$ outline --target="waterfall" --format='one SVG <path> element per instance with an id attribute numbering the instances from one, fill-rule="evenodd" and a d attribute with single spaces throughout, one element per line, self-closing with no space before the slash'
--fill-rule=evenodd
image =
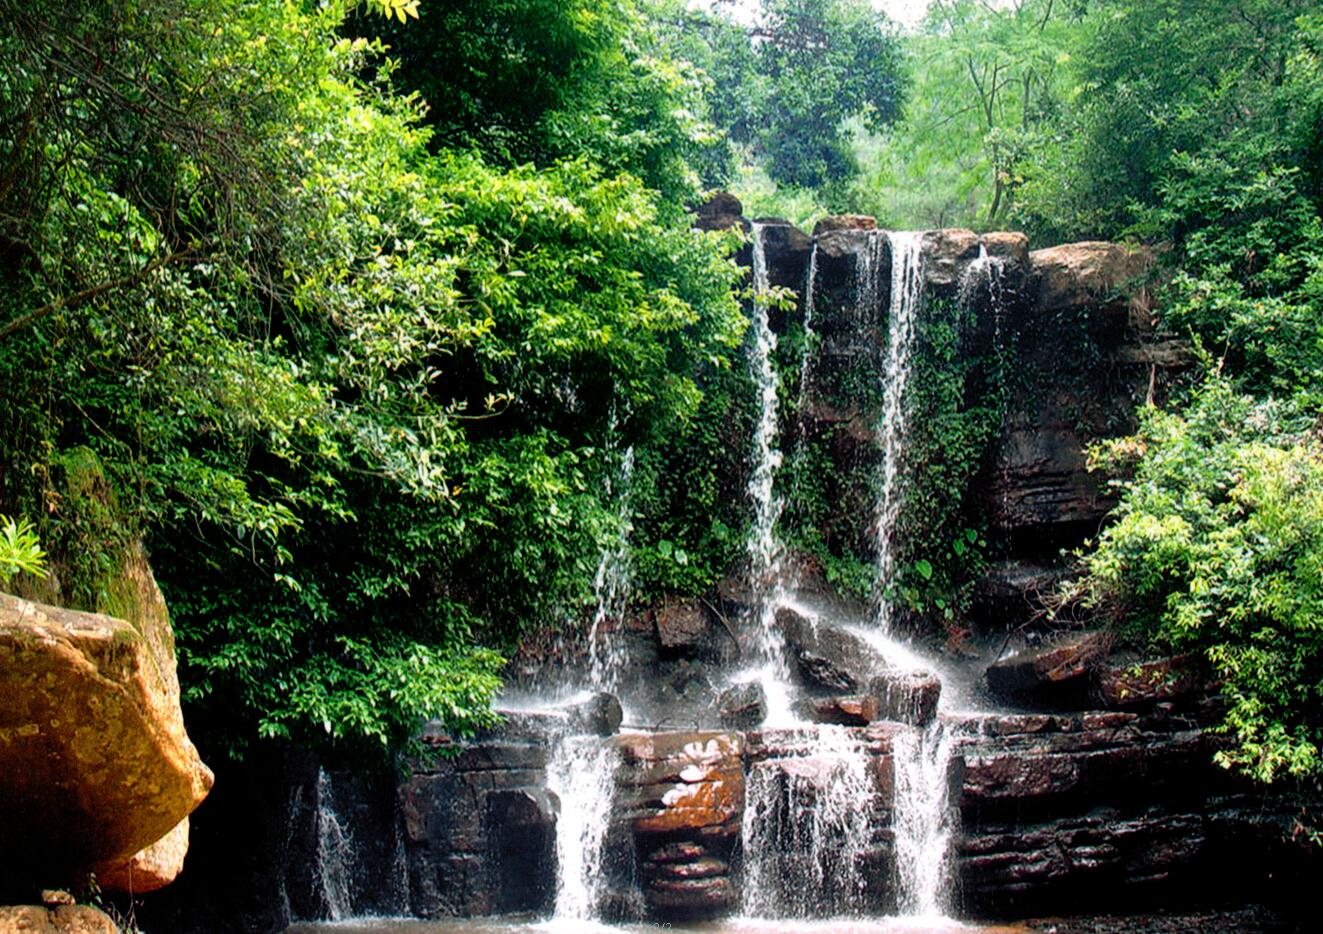
<path id="1" fill-rule="evenodd" d="M 753 462 L 747 492 L 754 505 L 754 519 L 747 545 L 750 561 L 750 580 L 757 617 L 754 647 L 760 667 L 756 675 L 764 688 L 768 725 L 788 725 L 796 722 L 791 704 L 783 638 L 775 626 L 776 611 L 785 598 L 784 552 L 775 532 L 784 504 L 775 489 L 775 477 L 783 457 L 776 445 L 779 425 L 778 386 L 773 360 L 778 340 L 770 326 L 768 306 L 764 296 L 769 287 L 763 225 L 755 222 L 752 229 L 753 339 L 750 361 L 759 407 L 754 436 Z"/>
<path id="2" fill-rule="evenodd" d="M 559 737 L 552 749 L 547 768 L 548 788 L 559 800 L 559 812 L 556 824 L 557 879 L 554 920 L 586 922 L 594 918 L 605 890 L 605 848 L 615 789 L 616 749 L 601 737 L 580 735 Z"/>
<path id="3" fill-rule="evenodd" d="M 893 742 L 894 787 L 893 824 L 899 909 L 903 915 L 930 918 L 942 917 L 946 908 L 945 895 L 950 875 L 950 846 L 959 815 L 950 799 L 951 768 L 956 746 L 954 733 L 939 720 L 925 728 L 913 728 L 896 736 Z"/>
<path id="4" fill-rule="evenodd" d="M 887 592 L 894 575 L 894 535 L 901 506 L 900 479 L 907 425 L 904 403 L 910 372 L 915 323 L 922 301 L 923 282 L 922 263 L 922 234 L 918 232 L 887 232 L 891 251 L 891 268 L 888 322 L 888 343 L 883 378 L 883 400 L 878 432 L 882 458 L 882 468 L 876 517 L 877 585 L 878 597 L 877 623 L 883 631 L 890 631 L 891 607 Z"/>
<path id="5" fill-rule="evenodd" d="M 753 340 L 751 364 L 759 407 L 754 436 L 754 454 L 748 492 L 754 506 L 754 521 L 748 544 L 751 566 L 751 580 L 756 590 L 765 593 L 774 585 L 773 579 L 781 558 L 781 548 L 774 529 L 784 506 L 774 487 L 775 474 L 782 461 L 781 452 L 776 446 L 779 425 L 778 386 L 772 358 L 777 346 L 777 337 L 770 327 L 768 306 L 764 296 L 769 286 L 762 224 L 753 223 L 752 268 L 754 296 L 753 305 Z"/>
<path id="6" fill-rule="evenodd" d="M 599 690 L 614 692 L 618 689 L 619 674 L 625 660 L 623 645 L 615 632 L 600 632 L 604 623 L 614 621 L 618 627 L 624 616 L 628 602 L 630 579 L 630 563 L 629 538 L 631 531 L 632 489 L 635 455 L 633 446 L 628 446 L 622 455 L 616 477 L 607 481 L 606 497 L 616 496 L 616 533 L 603 545 L 594 577 L 593 586 L 595 608 L 589 634 L 589 679 L 592 686 Z M 616 421 L 612 414 L 612 427 Z"/>
<path id="7" fill-rule="evenodd" d="M 352 872 L 354 857 L 352 841 L 348 830 L 335 809 L 333 786 L 330 775 L 323 769 L 319 769 L 316 788 L 316 878 L 320 888 L 320 898 L 327 920 L 340 921 L 353 917 Z"/>
<path id="8" fill-rule="evenodd" d="M 742 842 L 745 864 L 742 913 L 751 917 L 860 916 L 866 909 L 867 857 L 875 851 L 877 789 L 865 750 L 849 729 L 838 726 L 819 726 L 809 756 L 758 763 L 749 772 L 746 787 L 746 806 Z"/>

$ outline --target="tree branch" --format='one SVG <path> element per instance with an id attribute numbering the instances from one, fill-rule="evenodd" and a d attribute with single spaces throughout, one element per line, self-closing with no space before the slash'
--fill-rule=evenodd
<path id="1" fill-rule="evenodd" d="M 158 256 L 136 271 L 127 275 L 102 282 L 68 296 L 62 296 L 0 327 L 0 341 L 13 334 L 62 309 L 74 308 L 107 292 L 138 284 L 158 269 L 191 253 L 191 247 L 186 249 Z"/>

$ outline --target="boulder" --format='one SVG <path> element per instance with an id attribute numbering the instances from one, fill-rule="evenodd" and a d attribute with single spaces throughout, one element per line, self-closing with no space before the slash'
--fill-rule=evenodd
<path id="1" fill-rule="evenodd" d="M 1108 650 L 1107 642 L 1100 632 L 1084 632 L 1068 636 L 1042 648 L 1019 653 L 991 664 L 986 670 L 986 679 L 989 690 L 999 696 L 1020 700 L 1035 696 L 1046 699 L 1060 694 L 1063 688 L 1077 688 Z"/>
<path id="2" fill-rule="evenodd" d="M 822 698 L 805 698 L 796 705 L 796 712 L 805 719 L 816 723 L 851 726 L 865 726 L 879 719 L 879 705 L 878 698 L 870 693 L 862 695 L 838 696 Z"/>
<path id="3" fill-rule="evenodd" d="M 526 739 L 539 740 L 567 735 L 590 734 L 609 736 L 617 731 L 623 719 L 623 710 L 617 696 L 607 692 L 595 692 L 582 695 L 543 708 L 498 710 L 502 717 L 502 724 L 480 735 L 484 739 Z M 424 740 L 442 728 L 439 722 L 433 721 L 424 727 Z"/>
<path id="4" fill-rule="evenodd" d="M 968 264 L 978 257 L 980 239 L 973 231 L 953 228 L 925 231 L 923 235 L 923 274 L 927 285 L 940 287 L 958 285 Z"/>
<path id="5" fill-rule="evenodd" d="M 1113 707 L 1130 707 L 1175 700 L 1192 694 L 1201 685 L 1195 656 L 1183 655 L 1106 668 L 1099 672 L 1098 690 L 1103 704 Z"/>
<path id="6" fill-rule="evenodd" d="M 1135 288 L 1152 264 L 1152 255 L 1144 249 L 1111 242 L 1089 241 L 1061 245 L 1034 251 L 1028 255 L 1038 283 L 1037 308 L 1041 310 L 1056 310 L 1114 304 L 1126 305 L 1129 300 L 1128 290 Z"/>
<path id="7" fill-rule="evenodd" d="M 835 694 L 865 693 L 874 677 L 889 667 L 883 656 L 863 639 L 847 631 L 828 625 L 816 624 L 790 608 L 780 608 L 776 614 L 776 623 L 786 638 L 800 678 L 811 688 Z"/>
<path id="8" fill-rule="evenodd" d="M 54 908 L 35 906 L 0 907 L 0 932 L 7 934 L 120 934 L 120 930 L 109 916 L 97 909 L 86 905 L 60 905 Z"/>
<path id="9" fill-rule="evenodd" d="M 730 687 L 722 693 L 718 701 L 718 718 L 722 726 L 732 729 L 743 730 L 754 729 L 764 721 L 767 711 L 765 693 L 761 684 L 756 682 L 748 682 Z"/>
<path id="10" fill-rule="evenodd" d="M 205 798 L 213 779 L 185 733 L 178 697 L 172 638 L 161 602 L 157 618 L 134 623 L 104 615 L 63 609 L 0 594 L 0 854 L 22 853 L 22 873 L 72 873 L 100 863 L 127 859 L 171 832 Z M 156 589 L 143 562 L 141 581 Z"/>
<path id="11" fill-rule="evenodd" d="M 98 886 L 107 890 L 135 894 L 156 891 L 173 881 L 182 870 L 189 845 L 189 822 L 186 818 L 164 836 L 126 860 L 107 862 L 92 867 Z"/>
<path id="12" fill-rule="evenodd" d="M 743 216 L 743 206 L 736 196 L 727 192 L 718 192 L 697 208 L 694 228 L 701 230 L 722 230 L 737 226 L 748 226 Z"/>
<path id="13" fill-rule="evenodd" d="M 817 221 L 813 229 L 812 234 L 815 238 L 825 233 L 842 230 L 857 230 L 868 231 L 877 229 L 877 223 L 875 218 L 867 215 L 848 214 L 842 215 L 827 216 Z"/>
<path id="14" fill-rule="evenodd" d="M 869 681 L 869 692 L 877 701 L 877 713 L 875 719 L 886 719 L 917 726 L 927 725 L 935 718 L 941 691 L 941 682 L 933 673 L 923 670 L 912 670 L 890 669 Z"/>
<path id="15" fill-rule="evenodd" d="M 1027 266 L 1029 262 L 1028 237 L 1023 232 L 991 232 L 982 235 L 979 239 L 990 257 L 1003 257 L 1010 261 Z"/>

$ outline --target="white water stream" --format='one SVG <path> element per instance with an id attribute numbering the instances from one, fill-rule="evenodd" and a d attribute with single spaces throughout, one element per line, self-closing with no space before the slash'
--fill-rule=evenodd
<path id="1" fill-rule="evenodd" d="M 614 623 L 617 631 L 622 623 L 628 602 L 631 579 L 630 552 L 633 477 L 635 462 L 634 447 L 629 445 L 622 455 L 615 480 L 608 479 L 606 496 L 616 498 L 616 524 L 614 536 L 603 545 L 594 577 L 593 586 L 595 608 L 589 633 L 589 682 L 597 690 L 616 692 L 624 657 L 624 647 L 616 630 L 603 631 L 604 624 Z"/>
<path id="2" fill-rule="evenodd" d="M 558 797 L 560 806 L 556 827 L 556 853 L 558 869 L 553 920 L 557 922 L 587 922 L 595 917 L 603 894 L 606 874 L 604 864 L 605 848 L 615 790 L 615 766 L 619 758 L 616 750 L 599 736 L 564 736 L 555 741 L 547 765 L 548 789 Z"/>
<path id="3" fill-rule="evenodd" d="M 923 296 L 922 234 L 918 232 L 887 232 L 891 251 L 891 267 L 888 324 L 888 343 L 883 376 L 883 403 L 878 428 L 882 465 L 875 521 L 877 610 L 877 626 L 885 632 L 890 631 L 892 608 L 887 592 L 892 583 L 895 569 L 894 536 L 902 505 L 901 471 L 908 426 L 904 403 L 910 376 L 915 327 Z"/>

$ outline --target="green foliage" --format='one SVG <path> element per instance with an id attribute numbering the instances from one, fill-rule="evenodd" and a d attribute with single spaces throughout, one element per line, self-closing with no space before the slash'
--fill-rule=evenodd
<path id="1" fill-rule="evenodd" d="M 616 519 L 599 491 L 614 461 L 607 439 L 663 451 L 704 412 L 704 383 L 719 385 L 745 324 L 735 299 L 731 236 L 690 232 L 677 192 L 693 190 L 686 145 L 666 135 L 692 129 L 674 63 L 646 62 L 647 106 L 612 110 L 603 83 L 619 62 L 646 59 L 615 26 L 600 31 L 587 3 L 574 15 L 601 73 L 555 105 L 574 109 L 584 133 L 535 165 L 499 167 L 467 146 L 447 150 L 422 121 L 422 100 L 393 90 L 394 67 L 376 42 L 352 37 L 349 7 L 147 0 L 115 16 L 93 5 L 6 4 L 3 15 L 17 27 L 0 38 L 0 323 L 0 418 L 7 440 L 0 500 L 41 520 L 44 541 L 87 562 L 89 587 L 131 538 L 144 533 L 174 615 L 185 699 L 212 739 L 237 746 L 261 736 L 395 746 L 426 716 L 439 716 L 458 734 L 488 723 L 502 654 L 527 630 L 572 618 L 586 597 L 598 548 Z M 101 514 L 73 477 L 84 453 L 102 463 L 121 518 Z M 717 562 L 701 545 L 683 545 L 708 570 Z M 609 6 L 614 21 L 637 23 L 629 8 Z M 695 464 L 693 486 L 701 488 L 712 466 Z M 545 112 L 533 124 L 568 128 Z"/>
<path id="2" fill-rule="evenodd" d="M 585 158 L 613 173 L 631 173 L 664 197 L 658 203 L 675 214 L 696 198 L 700 185 L 697 168 L 705 168 L 712 184 L 724 178 L 725 144 L 708 121 L 702 73 L 674 49 L 668 23 L 683 7 L 657 0 L 487 0 L 477 3 L 425 3 L 418 22 L 400 26 L 384 24 L 377 29 L 401 64 L 397 80 L 429 102 L 425 120 L 436 129 L 435 146 L 454 149 L 479 148 L 491 162 L 509 166 L 530 162 L 545 167 L 565 158 Z"/>
<path id="3" fill-rule="evenodd" d="M 0 514 L 0 585 L 8 585 L 15 575 L 25 573 L 41 579 L 46 576 L 45 553 L 40 546 L 40 541 L 32 525 L 25 517 L 13 518 Z"/>
<path id="4" fill-rule="evenodd" d="M 1101 446 L 1095 453 L 1099 466 L 1128 468 L 1116 517 L 1084 560 L 1089 575 L 1083 586 L 1093 604 L 1107 606 L 1130 632 L 1174 650 L 1200 652 L 1221 682 L 1229 705 L 1223 728 L 1235 742 L 1218 756 L 1220 762 L 1266 782 L 1285 775 L 1315 775 L 1323 770 L 1323 557 L 1323 451 L 1311 417 L 1293 405 L 1258 401 L 1236 393 L 1226 379 L 1210 375 L 1181 414 L 1144 409 L 1138 435 Z"/>
<path id="5" fill-rule="evenodd" d="M 897 576 L 891 598 L 925 620 L 940 620 L 948 627 L 958 624 L 969 607 L 974 581 L 986 565 L 984 537 L 975 500 L 975 479 L 1002 424 L 1007 402 L 1008 375 L 1006 369 L 1012 357 L 1009 346 L 994 346 L 982 354 L 973 352 L 976 308 L 972 303 L 936 299 L 927 301 L 917 321 L 913 365 L 906 402 L 907 418 L 920 429 L 910 433 L 904 470 L 904 506 L 898 528 Z"/>
<path id="6" fill-rule="evenodd" d="M 709 113 L 732 141 L 748 148 L 748 154 L 776 185 L 802 189 L 832 188 L 852 177 L 856 168 L 850 145 L 850 122 L 854 120 L 878 131 L 898 118 L 904 93 L 900 44 L 888 19 L 864 0 L 761 0 L 753 25 L 744 29 L 717 15 L 688 14 L 675 20 L 677 54 L 685 55 L 708 75 Z"/>
<path id="7" fill-rule="evenodd" d="M 1199 156 L 1204 147 L 1221 147 L 1228 138 L 1246 141 L 1246 134 L 1283 140 L 1293 147 L 1304 147 L 1305 126 L 1316 125 L 1318 98 L 1305 90 L 1300 76 L 1318 64 L 1307 49 L 1317 47 L 1302 16 L 1315 6 L 1307 1 L 1167 0 L 1160 2 L 1108 0 L 1092 5 L 1073 36 L 1075 76 L 1067 107 L 1052 129 L 1056 144 L 1039 149 L 1015 168 L 1025 181 L 1016 218 L 1048 237 L 1114 236 L 1135 221 L 1145 208 L 1161 203 L 1161 183 L 1181 160 Z M 1302 103 L 1312 99 L 1313 111 L 1296 114 L 1288 101 Z M 1258 158 L 1257 147 L 1249 147 L 1246 168 Z"/>
<path id="8" fill-rule="evenodd" d="M 850 208 L 878 216 L 887 226 L 910 228 L 963 226 L 988 229 L 1004 222 L 1023 179 L 1018 168 L 1029 156 L 1053 144 L 1057 120 L 1070 92 L 1070 66 L 1079 17 L 1073 5 L 1047 0 L 1025 0 L 1011 4 L 992 4 L 968 0 L 948 0 L 931 4 L 921 33 L 908 38 L 907 50 L 913 76 L 904 119 L 886 133 L 876 134 L 859 127 L 854 147 L 862 169 L 847 198 Z"/>

